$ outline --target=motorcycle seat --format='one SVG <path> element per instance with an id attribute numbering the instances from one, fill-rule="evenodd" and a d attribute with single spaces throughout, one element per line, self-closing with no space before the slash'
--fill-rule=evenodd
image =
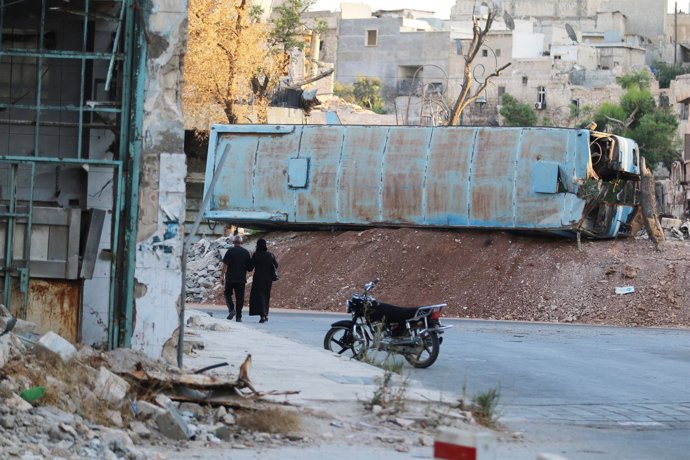
<path id="1" fill-rule="evenodd" d="M 409 320 L 415 316 L 420 307 L 401 307 L 385 303 L 378 303 L 375 310 L 378 315 L 376 315 L 385 317 L 388 322 L 397 322 Z"/>

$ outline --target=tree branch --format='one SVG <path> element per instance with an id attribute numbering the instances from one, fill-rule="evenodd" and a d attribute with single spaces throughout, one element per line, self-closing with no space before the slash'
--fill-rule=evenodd
<path id="1" fill-rule="evenodd" d="M 334 69 L 329 69 L 315 76 L 292 84 L 287 87 L 290 89 L 297 89 L 305 85 L 324 78 L 330 75 L 334 72 Z"/>

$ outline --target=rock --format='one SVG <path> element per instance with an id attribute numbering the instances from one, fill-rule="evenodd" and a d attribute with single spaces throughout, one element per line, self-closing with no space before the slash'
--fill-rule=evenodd
<path id="1" fill-rule="evenodd" d="M 12 331 L 16 334 L 33 334 L 36 328 L 36 324 L 32 322 L 21 319 L 17 319 L 16 323 Z"/>
<path id="2" fill-rule="evenodd" d="M 183 418 L 172 404 L 167 407 L 165 412 L 157 416 L 155 420 L 158 428 L 163 435 L 171 439 L 178 440 L 188 440 L 192 435 L 189 428 Z"/>
<path id="3" fill-rule="evenodd" d="M 222 417 L 221 416 L 221 421 L 227 425 L 235 425 L 236 423 L 236 417 L 231 413 L 227 413 L 227 414 Z"/>
<path id="4" fill-rule="evenodd" d="M 16 420 L 14 416 L 10 415 L 4 415 L 0 417 L 0 425 L 4 428 L 9 430 L 15 428 L 15 426 Z"/>
<path id="5" fill-rule="evenodd" d="M 137 368 L 142 367 L 148 370 L 156 370 L 165 371 L 165 365 L 158 361 L 151 358 L 140 350 L 136 350 L 123 348 L 118 348 L 108 352 L 104 355 L 107 360 L 109 369 L 116 374 L 125 374 L 137 370 Z"/>
<path id="6" fill-rule="evenodd" d="M 213 331 L 221 331 L 226 332 L 232 330 L 232 326 L 231 326 L 226 323 L 215 323 L 210 326 L 210 330 Z"/>
<path id="7" fill-rule="evenodd" d="M 140 401 L 136 401 L 136 409 L 138 416 L 142 417 L 145 419 L 151 418 L 155 419 L 159 415 L 165 413 L 165 410 L 158 406 L 142 400 L 138 400 Z"/>
<path id="8" fill-rule="evenodd" d="M 40 338 L 36 344 L 39 349 L 58 355 L 64 363 L 69 362 L 75 355 L 77 351 L 75 347 L 68 341 L 51 330 Z"/>
<path id="9" fill-rule="evenodd" d="M 212 431 L 215 436 L 224 441 L 231 441 L 233 436 L 234 430 L 231 430 L 227 425 L 221 424 L 214 427 Z"/>
<path id="10" fill-rule="evenodd" d="M 145 424 L 139 421 L 131 421 L 130 424 L 130 428 L 134 434 L 143 439 L 147 439 L 151 437 L 151 432 Z"/>
<path id="11" fill-rule="evenodd" d="M 291 441 L 301 441 L 305 439 L 304 435 L 298 432 L 289 432 L 285 434 L 286 439 L 290 440 Z"/>
<path id="12" fill-rule="evenodd" d="M 13 395 L 3 401 L 3 405 L 8 408 L 12 408 L 17 411 L 24 412 L 28 411 L 34 407 L 31 404 L 24 400 L 19 396 L 15 394 L 11 394 Z"/>
<path id="13" fill-rule="evenodd" d="M 406 429 L 415 424 L 415 420 L 412 420 L 398 417 L 393 420 L 394 423 L 401 427 Z"/>
<path id="14" fill-rule="evenodd" d="M 76 430 L 73 426 L 62 423 L 58 425 L 60 429 L 66 433 L 70 434 L 73 438 L 78 438 L 79 436 Z"/>
<path id="15" fill-rule="evenodd" d="M 205 414 L 205 410 L 201 405 L 194 403 L 184 402 L 179 405 L 178 410 L 181 412 L 188 412 L 192 414 L 194 418 L 201 419 Z"/>
<path id="16" fill-rule="evenodd" d="M 124 422 L 122 418 L 122 414 L 118 411 L 112 410 L 108 410 L 110 411 L 106 411 L 106 417 L 112 422 L 114 426 L 120 428 L 124 426 Z"/>
<path id="17" fill-rule="evenodd" d="M 48 436 L 51 441 L 55 443 L 65 440 L 71 440 L 72 436 L 68 433 L 62 430 L 58 426 L 54 425 L 48 429 Z"/>
<path id="18" fill-rule="evenodd" d="M 9 333 L 0 337 L 0 368 L 4 367 L 5 364 L 11 359 L 19 355 L 25 349 L 21 342 L 13 333 Z"/>
<path id="19" fill-rule="evenodd" d="M 116 403 L 122 401 L 125 397 L 130 386 L 124 379 L 111 372 L 103 366 L 101 366 L 95 382 L 94 394 L 98 397 L 112 403 Z"/>
<path id="20" fill-rule="evenodd" d="M 421 435 L 418 440 L 419 445 L 427 447 L 432 446 L 434 445 L 435 441 L 433 437 L 431 436 L 425 435 Z"/>
<path id="21" fill-rule="evenodd" d="M 206 440 L 212 444 L 221 444 L 222 442 L 222 440 L 215 436 L 211 434 L 207 434 L 206 436 Z"/>
<path id="22" fill-rule="evenodd" d="M 117 455 L 132 459 L 142 457 L 136 450 L 133 442 L 127 433 L 121 430 L 106 429 L 101 434 L 101 440 L 103 445 Z"/>
<path id="23" fill-rule="evenodd" d="M 228 412 L 225 406 L 219 406 L 217 410 L 216 411 L 216 415 L 215 413 L 216 420 L 219 420 L 226 415 L 227 415 Z"/>
<path id="24" fill-rule="evenodd" d="M 371 408 L 371 412 L 375 415 L 377 415 L 382 412 L 383 408 L 379 405 L 373 405 Z"/>
<path id="25" fill-rule="evenodd" d="M 74 415 L 65 412 L 61 410 L 54 407 L 48 406 L 38 406 L 34 412 L 34 415 L 39 415 L 44 417 L 46 426 L 58 425 L 59 423 L 63 423 L 69 425 L 76 425 L 76 419 Z"/>
<path id="26" fill-rule="evenodd" d="M 155 396 L 154 400 L 161 408 L 166 409 L 171 406 L 174 407 L 174 404 L 170 398 L 165 395 L 161 393 L 160 393 Z"/>

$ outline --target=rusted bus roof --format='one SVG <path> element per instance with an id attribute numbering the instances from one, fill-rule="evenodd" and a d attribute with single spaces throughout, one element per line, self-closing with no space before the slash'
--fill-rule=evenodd
<path id="1" fill-rule="evenodd" d="M 205 216 L 209 219 L 248 224 L 323 225 L 364 225 L 502 228 L 558 230 L 574 228 L 582 218 L 585 202 L 576 195 L 580 182 L 586 178 L 589 159 L 589 130 L 553 128 L 442 127 L 313 125 L 215 125 L 211 134 L 205 184 L 209 185 L 223 152 L 228 151 Z"/>

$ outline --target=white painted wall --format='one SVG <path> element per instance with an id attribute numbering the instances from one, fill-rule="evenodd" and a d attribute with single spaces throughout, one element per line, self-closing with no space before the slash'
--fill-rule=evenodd
<path id="1" fill-rule="evenodd" d="M 536 33 L 514 32 L 513 35 L 512 59 L 518 59 L 535 58 L 541 56 L 544 50 L 544 40 L 545 38 L 543 33 Z"/>

